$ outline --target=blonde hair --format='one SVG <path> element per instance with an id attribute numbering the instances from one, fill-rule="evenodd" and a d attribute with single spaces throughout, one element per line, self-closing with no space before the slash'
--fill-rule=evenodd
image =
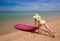
<path id="1" fill-rule="evenodd" d="M 41 16 L 37 14 L 36 15 L 37 22 L 39 20 L 41 20 Z"/>
<path id="2" fill-rule="evenodd" d="M 35 17 L 37 21 L 40 21 L 41 20 L 41 16 L 37 14 L 34 16 L 33 17 L 34 19 Z"/>

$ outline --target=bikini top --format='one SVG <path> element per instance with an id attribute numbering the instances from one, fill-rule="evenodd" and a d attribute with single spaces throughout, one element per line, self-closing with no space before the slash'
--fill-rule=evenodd
<path id="1" fill-rule="evenodd" d="M 45 20 L 40 20 L 40 24 L 44 25 L 46 22 Z"/>

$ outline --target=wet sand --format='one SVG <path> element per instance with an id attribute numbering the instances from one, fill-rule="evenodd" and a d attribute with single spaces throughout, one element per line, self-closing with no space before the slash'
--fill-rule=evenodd
<path id="1" fill-rule="evenodd" d="M 0 30 L 0 41 L 60 41 L 60 19 L 54 19 L 52 20 L 47 22 L 48 26 L 49 24 L 49 29 L 54 33 L 55 37 L 55 38 L 50 37 L 50 35 L 46 32 L 48 31 L 44 29 L 46 28 L 41 27 L 41 33 L 39 34 L 38 35 L 37 31 L 33 33 L 19 30 L 15 29 L 14 26 L 16 23 L 20 23 L 32 25 L 35 23 L 31 23 L 34 21 L 30 20 L 28 23 L 27 20 L 17 20 L 10 22 L 12 21 L 8 22 L 4 23 L 4 22 L 0 24 L 1 29 Z M 4 27 L 5 27 L 5 28 L 4 29 Z M 9 28 L 8 29 L 8 27 L 9 27 Z"/>

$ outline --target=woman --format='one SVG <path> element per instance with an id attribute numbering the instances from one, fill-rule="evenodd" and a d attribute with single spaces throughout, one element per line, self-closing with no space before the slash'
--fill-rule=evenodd
<path id="1" fill-rule="evenodd" d="M 41 15 L 40 17 L 37 13 L 36 16 L 33 16 L 35 22 L 35 26 L 38 27 L 38 33 L 40 33 L 40 28 L 41 26 L 45 26 L 45 27 L 49 32 L 49 34 L 53 37 L 55 37 L 53 34 L 48 28 L 46 21 L 41 19 Z"/>

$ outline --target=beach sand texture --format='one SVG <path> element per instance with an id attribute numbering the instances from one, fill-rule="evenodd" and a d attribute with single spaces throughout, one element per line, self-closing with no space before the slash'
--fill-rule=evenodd
<path id="1" fill-rule="evenodd" d="M 55 38 L 50 37 L 48 33 L 47 35 L 47 32 L 43 29 L 41 29 L 42 32 L 40 34 L 36 33 L 37 31 L 33 33 L 29 32 L 27 32 L 15 29 L 14 27 L 13 26 L 16 24 L 14 23 L 13 23 L 9 26 L 8 27 L 13 27 L 13 28 L 7 29 L 9 30 L 13 29 L 14 31 L 12 33 L 12 31 L 9 33 L 4 34 L 0 34 L 0 41 L 60 41 L 60 19 L 55 19 L 51 21 L 48 21 L 48 24 L 50 28 L 49 29 L 54 33 L 55 37 Z M 5 31 L 0 31 L 2 33 Z M 18 22 L 19 24 L 19 21 Z M 30 23 L 31 23 L 31 22 L 30 21 Z M 27 24 L 28 24 L 28 23 L 27 22 Z M 1 23 L 1 25 L 2 25 L 2 24 Z M 12 24 L 13 24 L 13 25 L 12 26 Z M 3 27 L 4 27 L 4 26 L 3 25 Z M 42 27 L 41 26 L 41 28 L 42 28 Z M 7 31 L 7 32 L 8 32 L 9 31 Z"/>

